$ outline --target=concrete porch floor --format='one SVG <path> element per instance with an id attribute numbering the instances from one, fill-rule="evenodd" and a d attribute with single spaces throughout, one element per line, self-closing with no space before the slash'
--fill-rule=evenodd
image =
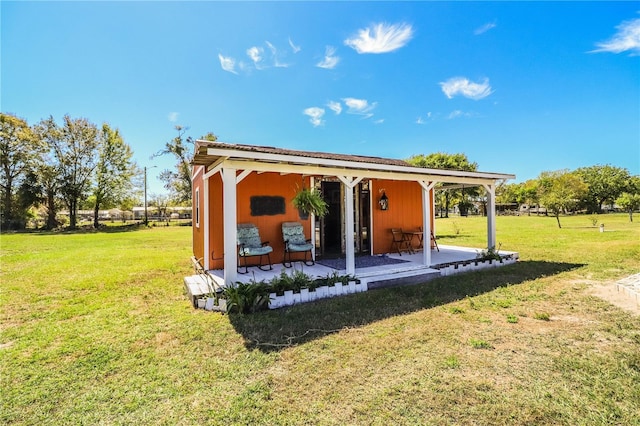
<path id="1" fill-rule="evenodd" d="M 415 284 L 435 278 L 441 275 L 438 265 L 474 260 L 482 249 L 455 246 L 439 245 L 440 251 L 431 250 L 431 267 L 427 267 L 422 264 L 423 254 L 421 250 L 411 254 L 398 255 L 397 253 L 390 253 L 386 256 L 407 261 L 402 263 L 363 268 L 356 268 L 355 276 L 367 284 L 369 289 L 409 284 Z M 300 262 L 295 262 L 293 268 L 285 268 L 281 263 L 273 264 L 273 271 L 263 271 L 256 267 L 249 267 L 249 274 L 238 274 L 237 281 L 241 282 L 258 281 L 269 281 L 284 270 L 290 273 L 294 270 L 300 270 L 313 278 L 324 277 L 337 271 L 340 274 L 345 274 L 346 270 L 337 270 L 317 263 L 312 266 L 307 266 Z M 210 270 L 209 272 L 222 286 L 224 274 L 223 270 Z M 501 255 L 517 255 L 517 253 L 501 251 Z"/>

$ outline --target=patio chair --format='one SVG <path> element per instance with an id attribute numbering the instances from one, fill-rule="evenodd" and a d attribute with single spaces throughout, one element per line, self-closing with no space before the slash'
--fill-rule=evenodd
<path id="1" fill-rule="evenodd" d="M 437 251 L 439 252 L 439 248 L 435 237 L 433 233 L 433 230 L 431 230 L 430 235 L 430 239 L 433 243 Z M 419 227 L 419 230 L 422 231 L 423 227 Z M 423 247 L 423 240 L 420 241 L 420 242 Z"/>
<path id="2" fill-rule="evenodd" d="M 238 273 L 248 273 L 248 266 L 256 266 L 263 271 L 273 270 L 270 258 L 270 254 L 273 250 L 268 241 L 264 242 L 261 241 L 258 228 L 252 223 L 237 224 L 238 265 Z M 248 265 L 247 257 L 258 257 L 258 264 Z M 245 270 L 244 272 L 239 271 L 241 266 L 244 266 Z M 265 255 L 268 263 L 262 262 Z M 244 259 L 244 265 L 241 264 Z M 265 268 L 268 264 L 268 269 Z"/>
<path id="3" fill-rule="evenodd" d="M 410 245 L 410 240 L 408 236 L 403 232 L 401 228 L 392 228 L 391 230 L 393 237 L 391 248 L 391 251 L 397 251 L 400 256 L 402 255 L 402 252 L 407 252 L 413 255 L 413 251 Z"/>
<path id="4" fill-rule="evenodd" d="M 312 266 L 315 264 L 312 253 L 313 245 L 310 239 L 305 238 L 303 226 L 300 222 L 282 222 L 282 232 L 284 243 L 284 256 L 283 265 L 288 268 L 292 267 L 291 253 L 304 253 L 304 259 L 300 260 L 307 266 Z"/>

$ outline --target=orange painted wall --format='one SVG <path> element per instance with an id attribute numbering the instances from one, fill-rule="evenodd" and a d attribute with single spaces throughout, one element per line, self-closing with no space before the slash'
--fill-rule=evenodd
<path id="1" fill-rule="evenodd" d="M 194 176 L 199 170 L 199 175 L 196 175 L 196 178 L 193 183 L 192 193 L 193 205 L 192 238 L 193 240 L 193 253 L 196 258 L 200 259 L 204 257 L 204 218 L 203 214 L 204 198 L 202 174 L 203 173 L 202 166 L 194 167 Z M 199 208 L 200 213 L 199 228 L 196 224 L 196 192 L 199 196 L 200 210 Z M 200 262 L 203 266 L 203 261 Z"/>
<path id="2" fill-rule="evenodd" d="M 268 241 L 273 250 L 271 260 L 274 264 L 282 262 L 284 254 L 284 245 L 282 237 L 282 223 L 288 221 L 297 221 L 303 224 L 306 237 L 311 238 L 310 227 L 311 220 L 300 220 L 298 211 L 291 202 L 298 188 L 302 186 L 303 182 L 300 175 L 281 175 L 277 173 L 252 173 L 239 184 L 237 190 L 237 201 L 238 223 L 251 222 L 259 228 L 262 241 Z M 250 196 L 283 196 L 285 200 L 285 213 L 272 216 L 251 216 L 250 201 Z M 307 177 L 304 184 L 309 187 L 309 178 Z"/>
<path id="3" fill-rule="evenodd" d="M 372 212 L 373 232 L 373 254 L 380 254 L 391 252 L 392 239 L 391 228 L 401 228 L 406 231 L 415 230 L 422 226 L 422 187 L 416 182 L 381 180 L 372 180 L 372 186 L 373 208 Z M 383 189 L 389 200 L 389 208 L 385 211 L 380 210 L 378 203 Z M 432 230 L 434 225 L 433 213 L 431 219 Z M 430 191 L 430 198 L 433 199 L 433 191 Z"/>
<path id="4" fill-rule="evenodd" d="M 282 263 L 284 250 L 281 232 L 281 223 L 287 221 L 298 221 L 304 224 L 306 237 L 311 238 L 311 219 L 301 220 L 291 201 L 298 187 L 302 185 L 301 175 L 281 175 L 277 173 L 252 173 L 237 185 L 237 223 L 252 222 L 260 229 L 262 241 L 269 241 L 274 250 L 271 257 L 272 264 Z M 374 254 L 388 253 L 391 248 L 392 237 L 390 229 L 397 227 L 406 230 L 415 230 L 422 225 L 422 191 L 420 185 L 415 182 L 380 180 L 373 180 L 371 191 L 373 200 L 372 221 L 373 250 Z M 222 180 L 220 174 L 215 174 L 209 180 L 209 214 L 210 268 L 215 269 L 223 269 L 224 242 L 223 237 L 224 232 Z M 251 216 L 250 203 L 250 196 L 283 196 L 285 200 L 285 213 L 271 216 Z M 198 259 L 204 256 L 204 187 L 201 173 L 194 181 L 194 198 L 196 188 L 200 188 L 201 217 L 199 229 L 193 225 L 193 252 Z M 381 194 L 380 189 L 384 189 L 389 199 L 389 210 L 381 211 L 377 203 Z M 310 180 L 307 176 L 303 181 L 306 186 L 310 186 Z M 434 222 L 432 214 L 431 225 L 433 230 Z"/>
<path id="5" fill-rule="evenodd" d="M 221 174 L 217 173 L 209 178 L 209 231 L 210 269 L 223 269 L 224 245 L 223 232 L 224 232 L 223 209 L 223 202 L 222 179 Z"/>
<path id="6" fill-rule="evenodd" d="M 259 228 L 262 241 L 268 241 L 273 250 L 271 260 L 273 264 L 282 262 L 284 254 L 284 246 L 281 227 L 282 222 L 291 221 L 297 221 L 303 224 L 307 238 L 311 238 L 311 224 L 310 219 L 304 220 L 300 219 L 297 211 L 291 203 L 298 187 L 302 185 L 302 179 L 300 175 L 281 175 L 277 173 L 252 173 L 237 185 L 237 223 L 251 222 Z M 219 173 L 210 178 L 209 184 L 210 222 L 210 248 L 211 252 L 210 265 L 211 269 L 222 269 L 224 252 L 224 233 L 222 180 Z M 251 196 L 281 196 L 285 198 L 285 213 L 271 216 L 251 216 L 250 203 Z M 305 180 L 305 185 L 309 185 L 310 180 L 307 176 Z M 195 237 L 194 239 L 194 252 L 196 248 Z"/>

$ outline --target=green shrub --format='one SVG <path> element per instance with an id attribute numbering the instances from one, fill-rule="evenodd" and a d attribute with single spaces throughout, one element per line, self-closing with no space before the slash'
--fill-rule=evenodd
<path id="1" fill-rule="evenodd" d="M 550 316 L 548 313 L 544 312 L 539 312 L 541 313 L 536 313 L 534 314 L 534 318 L 539 320 L 546 321 L 550 321 Z"/>
<path id="2" fill-rule="evenodd" d="M 267 309 L 269 305 L 269 295 L 270 287 L 263 281 L 258 282 L 252 281 L 247 283 L 237 282 L 235 286 L 229 286 L 224 289 L 223 295 L 227 302 L 227 311 L 230 313 L 235 312 L 245 314 Z"/>
<path id="3" fill-rule="evenodd" d="M 484 250 L 481 251 L 477 254 L 476 259 L 481 261 L 490 260 L 494 260 L 498 261 L 502 258 L 501 257 L 499 253 L 500 244 L 497 250 L 495 247 L 489 247 L 488 249 Z"/>
<path id="4" fill-rule="evenodd" d="M 452 369 L 459 367 L 460 363 L 456 355 L 449 355 L 445 360 L 445 366 Z"/>
<path id="5" fill-rule="evenodd" d="M 486 341 L 481 339 L 477 339 L 471 338 L 469 342 L 473 348 L 478 349 L 491 349 L 493 348 L 491 344 L 490 344 Z"/>

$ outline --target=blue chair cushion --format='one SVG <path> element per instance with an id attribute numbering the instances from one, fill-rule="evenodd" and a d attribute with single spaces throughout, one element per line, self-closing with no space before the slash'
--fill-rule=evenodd
<path id="1" fill-rule="evenodd" d="M 288 250 L 292 252 L 302 252 L 311 250 L 314 246 L 310 243 L 297 244 L 289 242 L 288 246 Z"/>
<path id="2" fill-rule="evenodd" d="M 254 247 L 256 248 L 261 247 L 262 243 L 259 234 L 258 228 L 251 224 L 239 224 L 237 230 L 237 239 L 238 245 L 243 245 L 246 247 Z"/>
<path id="3" fill-rule="evenodd" d="M 239 250 L 239 255 L 242 256 L 255 256 L 264 255 L 272 252 L 273 251 L 272 247 L 268 246 L 263 246 L 265 247 L 244 247 Z"/>
<path id="4" fill-rule="evenodd" d="M 305 237 L 303 227 L 301 223 L 297 222 L 284 222 L 282 225 L 283 238 L 286 244 L 288 242 L 288 246 L 291 251 L 303 251 L 310 250 L 313 246 L 307 242 L 307 240 Z M 293 250 L 292 246 L 302 246 L 309 247 L 302 249 L 298 248 Z"/>

